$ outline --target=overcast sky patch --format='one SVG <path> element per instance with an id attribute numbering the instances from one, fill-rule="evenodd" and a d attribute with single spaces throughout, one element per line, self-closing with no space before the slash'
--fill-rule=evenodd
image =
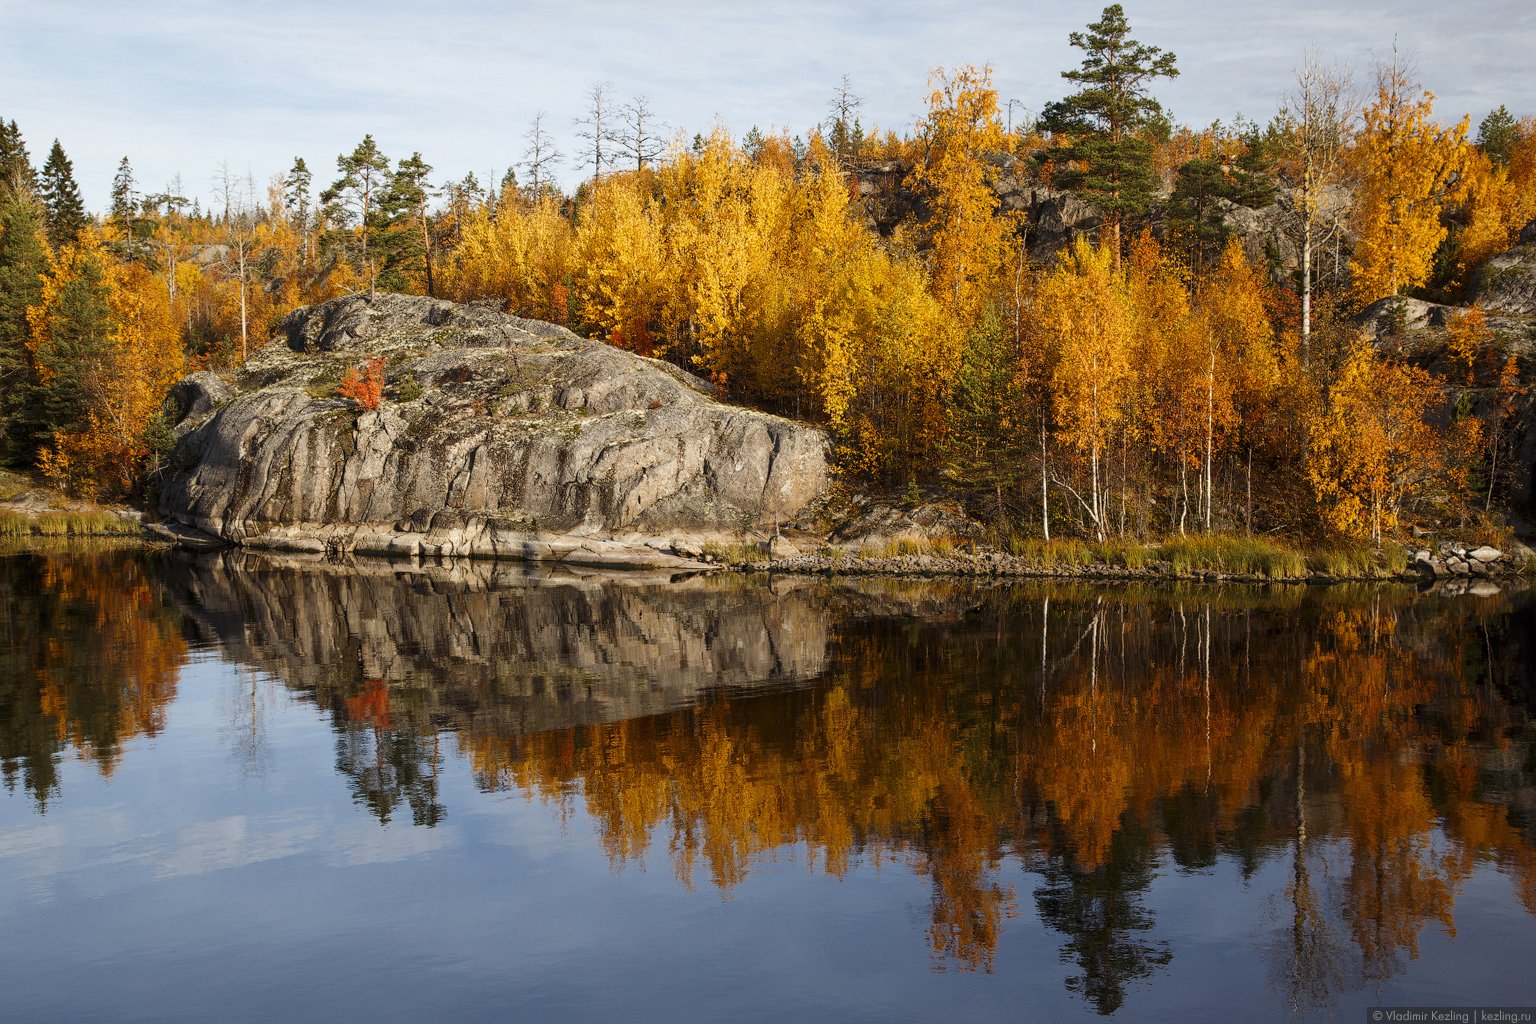
<path id="1" fill-rule="evenodd" d="M 1059 73 L 1079 62 L 1067 35 L 1099 17 L 1102 2 L 1022 4 L 997 0 L 821 4 L 810 0 L 772 0 L 754 5 L 684 0 L 662 6 L 593 0 L 501 2 L 445 0 L 432 8 L 399 0 L 118 2 L 113 0 L 0 1 L 0 117 L 17 121 L 39 165 L 56 136 L 71 157 L 87 203 L 100 210 L 120 157 L 129 156 L 142 191 L 159 191 L 179 173 L 184 191 L 206 198 L 221 161 L 264 184 L 303 155 L 321 186 L 334 176 L 335 159 L 369 132 L 395 160 L 419 150 L 442 182 L 473 171 L 483 182 L 522 159 L 528 125 L 540 109 L 566 158 L 561 177 L 568 187 L 580 179 L 574 122 L 594 81 L 610 81 L 620 102 L 641 93 L 674 132 L 707 132 L 718 117 L 739 136 L 754 125 L 803 133 L 824 119 L 841 76 L 849 74 L 865 125 L 908 132 L 924 108 L 929 72 L 939 65 L 992 64 L 995 84 L 1017 120 L 1068 91 Z M 1472 0 L 1452 6 L 1421 0 L 1351 8 L 1310 0 L 1283 5 L 1229 2 L 1214 16 L 1207 0 L 1132 0 L 1124 5 L 1136 38 L 1178 54 L 1182 76 L 1154 90 L 1179 121 L 1195 125 L 1270 117 L 1305 49 L 1355 67 L 1356 82 L 1369 84 L 1372 62 L 1398 49 L 1414 56 L 1422 85 L 1436 93 L 1442 120 L 1470 114 L 1474 124 L 1501 102 L 1517 114 L 1536 113 L 1530 55 L 1536 52 L 1536 5 L 1526 0 Z"/>

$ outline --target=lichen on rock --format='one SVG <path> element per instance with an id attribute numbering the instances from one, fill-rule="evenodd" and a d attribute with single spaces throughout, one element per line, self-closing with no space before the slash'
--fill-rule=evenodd
<path id="1" fill-rule="evenodd" d="M 175 411 L 178 446 L 159 500 L 162 517 L 244 546 L 404 555 L 478 555 L 556 559 L 599 564 L 667 565 L 689 561 L 672 551 L 669 538 L 762 529 L 790 519 L 825 489 L 828 477 L 826 437 L 813 427 L 715 401 L 707 384 L 668 364 L 577 337 L 562 328 L 505 314 L 489 304 L 462 305 L 421 297 L 381 294 L 341 298 L 291 313 L 276 340 L 255 353 L 226 392 L 204 379 L 187 384 Z M 387 364 L 382 408 L 362 413 L 334 390 L 346 370 L 377 357 Z"/>

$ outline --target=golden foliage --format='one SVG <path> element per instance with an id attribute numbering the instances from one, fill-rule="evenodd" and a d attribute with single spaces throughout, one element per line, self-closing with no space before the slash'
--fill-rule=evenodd
<path id="1" fill-rule="evenodd" d="M 60 302 L 68 284 L 79 280 L 89 264 L 103 269 L 102 284 L 109 315 L 109 330 L 87 365 L 78 367 L 86 401 L 86 423 L 54 432 L 51 446 L 40 453 L 39 466 L 48 477 L 75 492 L 91 496 L 101 491 L 117 494 L 130 490 L 150 455 L 149 438 L 150 425 L 170 388 L 186 371 L 186 359 L 168 293 L 143 265 L 110 260 L 93 230 L 88 230 L 54 257 L 39 306 L 28 312 L 33 325 L 33 354 L 43 368 L 52 363 L 47 350 L 59 343 L 54 334 Z"/>
<path id="2" fill-rule="evenodd" d="M 918 128 L 925 148 L 923 160 L 914 167 L 910 183 L 927 199 L 931 212 L 921 231 L 927 244 L 934 291 L 950 315 L 962 321 L 973 322 L 995 286 L 1004 264 L 1014 219 L 999 212 L 999 197 L 992 186 L 993 166 L 990 160 L 1008 150 L 990 67 L 977 68 L 965 66 L 950 74 L 940 68 L 930 78 L 929 112 Z"/>
<path id="3" fill-rule="evenodd" d="M 1362 305 L 1424 283 L 1429 277 L 1435 252 L 1447 234 L 1440 217 L 1450 187 L 1466 161 L 1467 118 L 1451 128 L 1439 128 L 1432 120 L 1434 95 L 1426 91 L 1416 98 L 1403 68 L 1394 65 L 1379 71 L 1376 100 L 1364 110 L 1353 154 L 1360 180 L 1355 192 L 1354 217 L 1359 238 L 1350 262 L 1354 293 Z"/>
<path id="4" fill-rule="evenodd" d="M 567 298 L 572 261 L 571 227 L 553 198 L 546 196 L 531 207 L 505 203 L 495 210 L 482 206 L 469 213 L 460 226 L 460 238 L 447 265 L 440 272 L 440 286 L 445 296 L 460 302 L 492 298 L 501 299 L 508 312 L 567 325 L 571 319 Z"/>
<path id="5" fill-rule="evenodd" d="M 1347 360 L 1330 393 L 1320 421 L 1314 425 L 1308 451 L 1307 472 L 1326 522 L 1342 534 L 1379 541 L 1385 532 L 1395 529 L 1404 506 L 1427 496 L 1438 481 L 1460 478 L 1466 455 L 1475 448 L 1480 435 L 1475 421 L 1463 421 L 1450 437 L 1451 447 L 1427 423 L 1428 415 L 1445 400 L 1436 380 L 1419 368 L 1385 361 L 1366 345 L 1360 343 Z"/>
<path id="6" fill-rule="evenodd" d="M 1115 254 L 1111 245 L 1095 246 L 1080 237 L 1060 258 L 1056 266 L 1042 281 L 1036 297 L 1034 328 L 1038 344 L 1057 353 L 1050 390 L 1059 439 L 1088 458 L 1089 478 L 1082 503 L 1100 539 L 1106 534 L 1108 509 L 1108 476 L 1104 469 L 1105 451 L 1125 422 L 1127 392 L 1132 373 L 1131 350 L 1136 324 L 1125 281 L 1115 268 Z"/>

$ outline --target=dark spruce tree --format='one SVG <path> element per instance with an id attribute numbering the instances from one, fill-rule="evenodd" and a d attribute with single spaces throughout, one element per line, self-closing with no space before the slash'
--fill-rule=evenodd
<path id="1" fill-rule="evenodd" d="M 1051 854 L 1041 870 L 1042 883 L 1034 894 L 1040 921 L 1067 937 L 1060 954 L 1061 963 L 1074 966 L 1081 972 L 1067 979 L 1066 987 L 1084 999 L 1099 1015 L 1111 1016 L 1122 1007 L 1130 984 L 1152 976 L 1170 964 L 1173 955 L 1166 941 L 1154 937 L 1155 917 L 1144 901 L 1155 874 L 1158 859 L 1148 831 L 1142 823 L 1128 820 L 1114 833 L 1106 861 L 1093 870 L 1080 870 L 1066 852 Z"/>
<path id="2" fill-rule="evenodd" d="M 1080 69 L 1061 72 L 1063 77 L 1082 86 L 1078 92 L 1047 105 L 1039 121 L 1040 129 L 1069 138 L 1055 181 L 1080 195 L 1102 212 L 1118 257 L 1125 222 L 1145 212 L 1155 196 L 1156 181 L 1153 169 L 1154 139 L 1167 137 L 1169 125 L 1160 104 L 1148 94 L 1147 83 L 1154 78 L 1178 76 L 1175 55 L 1130 39 L 1130 25 L 1119 3 L 1105 8 L 1099 21 L 1070 36 L 1071 45 L 1085 53 Z"/>
<path id="3" fill-rule="evenodd" d="M 33 446 L 26 427 L 26 402 L 36 384 L 27 347 L 29 331 L 26 315 L 28 307 L 42 303 L 42 278 L 48 263 L 43 237 L 43 211 L 31 189 L 0 186 L 0 460 L 14 465 L 28 457 Z"/>
<path id="4" fill-rule="evenodd" d="M 1220 253 L 1233 233 L 1226 223 L 1224 213 L 1234 205 L 1257 209 L 1273 201 L 1275 192 L 1268 170 L 1273 164 L 1273 154 L 1263 134 L 1255 128 L 1244 133 L 1242 139 L 1244 150 L 1240 156 L 1198 157 L 1187 162 L 1178 170 L 1168 209 L 1168 224 L 1171 238 L 1184 254 L 1197 279 Z"/>
<path id="5" fill-rule="evenodd" d="M 1508 112 L 1505 106 L 1501 105 L 1486 116 L 1479 124 L 1477 141 L 1484 153 L 1495 166 L 1507 166 L 1520 137 L 1518 121 Z"/>
<path id="6" fill-rule="evenodd" d="M 1028 471 L 1026 460 L 1032 441 L 1021 379 L 1021 356 L 1012 331 L 998 308 L 989 306 L 966 340 L 951 399 L 951 425 L 944 446 L 944 472 L 960 490 L 968 492 L 977 509 L 988 509 L 999 524 L 1020 518 L 1019 500 Z"/>
<path id="7" fill-rule="evenodd" d="M 57 249 L 72 243 L 86 224 L 86 205 L 80 197 L 80 187 L 75 182 L 75 167 L 65 155 L 65 149 L 55 137 L 53 148 L 48 151 L 48 163 L 43 164 L 43 175 L 40 182 L 40 189 L 43 206 L 48 212 L 48 244 Z"/>
<path id="8" fill-rule="evenodd" d="M 132 169 L 128 157 L 124 156 L 120 162 L 112 184 L 110 216 L 113 227 L 120 233 L 123 239 L 131 241 L 134 237 L 135 219 L 138 203 Z"/>
<path id="9" fill-rule="evenodd" d="M 95 252 L 83 253 L 77 271 L 62 283 L 55 301 L 49 304 L 44 329 L 48 342 L 37 346 L 33 355 L 38 381 L 25 398 L 24 420 L 32 458 L 47 445 L 56 431 L 85 428 L 94 392 L 109 371 L 110 336 L 112 328 L 106 273 Z"/>
<path id="10" fill-rule="evenodd" d="M 72 164 L 56 138 L 43 168 L 40 183 L 40 193 L 46 210 L 47 234 L 50 245 L 57 249 L 74 241 L 87 222 L 87 215 L 74 177 Z"/>
<path id="11" fill-rule="evenodd" d="M 0 118 L 0 192 L 20 187 L 35 193 L 37 188 L 36 174 L 17 123 L 13 120 L 8 123 Z"/>

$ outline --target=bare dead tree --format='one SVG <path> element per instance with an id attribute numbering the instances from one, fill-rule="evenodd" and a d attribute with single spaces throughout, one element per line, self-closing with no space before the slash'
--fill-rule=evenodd
<path id="1" fill-rule="evenodd" d="M 214 187 L 224 209 L 222 224 L 226 249 L 222 262 L 225 270 L 239 282 L 241 331 L 240 350 L 242 363 L 248 358 L 249 326 L 248 301 L 253 272 L 252 259 L 258 215 L 256 210 L 254 181 L 249 173 L 243 178 L 234 174 L 225 160 L 219 165 L 214 178 Z"/>
<path id="2" fill-rule="evenodd" d="M 863 139 L 863 130 L 858 120 L 858 112 L 864 100 L 853 92 L 849 75 L 844 74 L 832 99 L 828 118 L 824 125 L 830 147 L 840 166 L 845 170 L 850 169 Z"/>
<path id="3" fill-rule="evenodd" d="M 637 171 L 661 155 L 665 147 L 662 135 L 667 127 L 665 123 L 659 121 L 651 110 L 647 98 L 641 94 L 622 107 L 619 113 L 619 126 L 615 139 L 617 155 L 634 164 Z"/>
<path id="4" fill-rule="evenodd" d="M 1341 229 L 1336 219 L 1326 227 L 1323 206 L 1324 194 L 1342 178 L 1344 145 L 1353 117 L 1348 70 L 1322 63 L 1312 53 L 1305 53 L 1291 92 L 1283 100 L 1279 118 L 1285 130 L 1286 150 L 1284 174 L 1292 188 L 1292 209 L 1296 212 L 1301 239 L 1302 355 L 1307 358 L 1311 334 L 1314 253 Z"/>
<path id="5" fill-rule="evenodd" d="M 585 116 L 576 120 L 577 137 L 582 140 L 582 147 L 577 156 L 577 166 L 592 168 L 594 186 L 600 178 L 603 170 L 613 162 L 616 112 L 613 106 L 611 82 L 601 81 L 593 84 L 587 95 L 589 105 Z"/>
<path id="6" fill-rule="evenodd" d="M 524 170 L 530 181 L 528 188 L 529 200 L 536 203 L 541 199 L 545 189 L 549 187 L 553 167 L 562 156 L 553 139 L 544 129 L 543 124 L 546 113 L 542 110 L 536 113 L 526 135 L 527 147 L 518 166 Z"/>

